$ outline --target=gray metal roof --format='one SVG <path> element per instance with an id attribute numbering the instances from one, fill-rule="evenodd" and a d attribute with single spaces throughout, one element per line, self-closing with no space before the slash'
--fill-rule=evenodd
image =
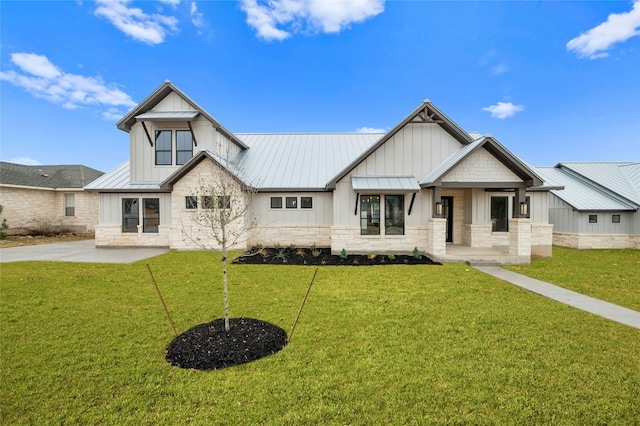
<path id="1" fill-rule="evenodd" d="M 103 172 L 81 165 L 25 165 L 6 162 L 0 162 L 0 184 L 22 186 L 47 188 L 51 189 L 72 188 L 81 188 L 103 175 Z"/>
<path id="2" fill-rule="evenodd" d="M 251 148 L 241 152 L 237 158 L 238 168 L 244 171 L 251 182 L 256 183 L 261 190 L 266 191 L 325 190 L 327 183 L 351 162 L 384 135 L 377 133 L 310 133 L 306 134 L 235 134 Z"/>
<path id="3" fill-rule="evenodd" d="M 634 210 L 637 208 L 630 203 L 626 203 L 604 192 L 595 186 L 559 168 L 553 167 L 537 167 L 536 169 L 545 181 L 556 186 L 565 186 L 562 191 L 551 190 L 552 193 L 577 210 L 582 211 L 617 211 Z"/>
<path id="4" fill-rule="evenodd" d="M 128 160 L 84 187 L 86 191 L 113 192 L 146 192 L 151 191 L 156 192 L 160 191 L 160 182 L 132 183 L 130 181 L 130 173 L 129 162 Z"/>
<path id="5" fill-rule="evenodd" d="M 192 121 L 199 115 L 199 111 L 150 111 L 145 113 L 135 116 L 135 119 L 139 121 Z"/>
<path id="6" fill-rule="evenodd" d="M 569 170 L 596 184 L 621 196 L 637 205 L 640 205 L 640 163 L 628 162 L 561 162 L 556 167 Z"/>
<path id="7" fill-rule="evenodd" d="M 368 176 L 352 176 L 351 178 L 352 188 L 356 191 L 364 192 L 371 191 L 398 191 L 407 192 L 420 191 L 420 187 L 415 177 L 410 175 L 386 175 Z"/>

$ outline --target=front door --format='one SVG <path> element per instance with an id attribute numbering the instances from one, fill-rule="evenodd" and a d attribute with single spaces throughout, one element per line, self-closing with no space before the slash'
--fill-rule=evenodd
<path id="1" fill-rule="evenodd" d="M 441 197 L 443 204 L 444 212 L 444 216 L 447 221 L 446 234 L 446 242 L 453 243 L 453 196 L 445 196 Z"/>

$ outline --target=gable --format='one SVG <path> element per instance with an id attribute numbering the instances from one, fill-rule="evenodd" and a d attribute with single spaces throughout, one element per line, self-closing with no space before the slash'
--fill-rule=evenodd
<path id="1" fill-rule="evenodd" d="M 519 182 L 523 180 L 513 172 L 495 157 L 485 149 L 478 149 L 472 153 L 446 174 L 442 177 L 442 182 Z"/>

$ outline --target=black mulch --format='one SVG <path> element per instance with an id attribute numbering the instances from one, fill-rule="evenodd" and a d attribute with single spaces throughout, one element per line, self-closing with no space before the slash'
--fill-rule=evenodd
<path id="1" fill-rule="evenodd" d="M 230 332 L 225 332 L 224 319 L 220 318 L 208 323 L 198 325 L 177 336 L 169 345 L 166 350 L 166 358 L 170 365 L 188 369 L 205 370 L 219 369 L 246 363 L 262 358 L 282 350 L 287 345 L 287 335 L 284 330 L 270 323 L 255 319 L 247 318 L 230 318 Z"/>
<path id="2" fill-rule="evenodd" d="M 373 253 L 369 255 L 358 255 L 348 254 L 345 256 L 331 254 L 330 248 L 313 249 L 309 248 L 258 248 L 254 247 L 241 255 L 233 262 L 239 264 L 278 264 L 301 265 L 351 265 L 355 266 L 372 265 L 402 264 L 413 265 L 442 265 L 423 255 L 378 255 Z"/>

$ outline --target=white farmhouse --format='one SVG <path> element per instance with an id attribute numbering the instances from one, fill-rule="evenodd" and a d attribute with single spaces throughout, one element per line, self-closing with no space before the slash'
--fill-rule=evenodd
<path id="1" fill-rule="evenodd" d="M 96 231 L 96 246 L 167 246 L 177 250 L 198 248 L 184 234 L 189 215 L 198 209 L 220 207 L 203 201 L 193 190 L 200 179 L 220 172 L 235 175 L 237 181 L 258 191 L 250 207 L 258 225 L 255 235 L 245 244 L 330 247 L 335 254 L 344 249 L 350 253 L 407 253 L 416 248 L 436 259 L 446 259 L 448 251 L 458 247 L 498 249 L 510 258 L 509 263 L 529 263 L 531 256 L 551 256 L 552 228 L 548 219 L 549 189 L 537 172 L 510 152 L 494 138 L 466 132 L 429 101 L 424 101 L 386 134 L 336 133 L 300 134 L 242 134 L 229 131 L 168 80 L 119 122 L 116 127 L 130 134 L 130 159 L 84 188 L 99 193 L 100 216 Z"/>

